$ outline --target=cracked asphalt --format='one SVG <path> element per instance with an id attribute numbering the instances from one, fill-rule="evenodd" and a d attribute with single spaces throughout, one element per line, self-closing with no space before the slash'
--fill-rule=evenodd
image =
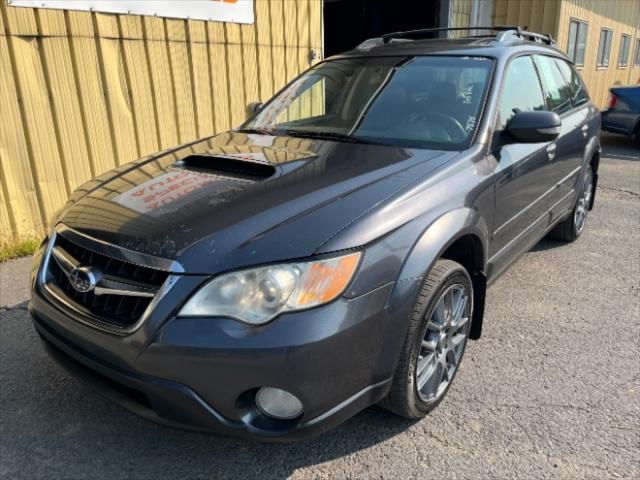
<path id="1" fill-rule="evenodd" d="M 469 344 L 461 369 L 447 399 L 424 420 L 416 423 L 399 419 L 376 407 L 369 408 L 341 426 L 314 439 L 292 444 L 263 444 L 173 430 L 139 419 L 88 390 L 55 365 L 43 352 L 26 311 L 29 258 L 0 265 L 0 477 L 8 479 L 135 479 L 336 478 L 518 478 L 568 478 L 573 479 L 640 478 L 640 155 L 633 143 L 621 137 L 605 136 L 596 203 L 582 237 L 571 246 L 544 240 L 514 265 L 489 291 L 483 339 Z"/>

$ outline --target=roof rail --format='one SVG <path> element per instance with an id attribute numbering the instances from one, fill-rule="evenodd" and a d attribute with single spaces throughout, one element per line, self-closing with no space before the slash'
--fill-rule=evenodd
<path id="1" fill-rule="evenodd" d="M 536 42 L 544 43 L 550 45 L 555 45 L 555 41 L 553 37 L 549 34 L 543 34 L 532 32 L 527 31 L 526 28 L 517 27 L 514 29 L 501 30 L 499 34 L 495 37 L 497 41 L 504 41 L 511 40 L 515 38 L 520 38 L 530 40 Z"/>
<path id="2" fill-rule="evenodd" d="M 422 29 L 396 32 L 385 34 L 380 37 L 384 43 L 388 43 L 394 39 L 412 39 L 431 38 L 430 34 L 442 32 L 457 31 L 486 30 L 497 31 L 517 30 L 520 28 L 516 26 L 493 26 L 489 27 L 485 26 L 476 26 L 472 27 L 445 27 Z"/>
<path id="3" fill-rule="evenodd" d="M 422 29 L 396 32 L 383 35 L 378 38 L 368 40 L 362 43 L 359 47 L 365 48 L 381 41 L 384 45 L 395 39 L 403 39 L 405 40 L 431 38 L 436 33 L 454 31 L 464 31 L 485 30 L 499 32 L 496 36 L 496 41 L 505 41 L 519 38 L 547 44 L 554 45 L 555 41 L 551 35 L 529 32 L 525 27 L 500 25 L 498 26 L 481 26 L 459 27 L 446 27 Z"/>

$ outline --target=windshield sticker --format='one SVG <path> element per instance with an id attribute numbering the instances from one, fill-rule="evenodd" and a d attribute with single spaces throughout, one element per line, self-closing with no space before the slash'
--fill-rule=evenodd
<path id="1" fill-rule="evenodd" d="M 474 86 L 473 82 L 467 86 L 463 92 L 463 104 L 470 105 L 472 102 Z"/>
<path id="2" fill-rule="evenodd" d="M 476 117 L 474 116 L 469 116 L 467 119 L 466 125 L 465 128 L 467 132 L 470 132 L 474 130 L 475 129 L 476 121 Z"/>

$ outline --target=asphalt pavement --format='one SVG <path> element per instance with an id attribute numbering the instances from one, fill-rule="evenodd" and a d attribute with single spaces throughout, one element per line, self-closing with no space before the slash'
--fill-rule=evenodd
<path id="1" fill-rule="evenodd" d="M 545 240 L 533 248 L 489 290 L 483 339 L 470 343 L 456 381 L 444 403 L 419 423 L 399 419 L 379 408 L 369 408 L 341 426 L 314 439 L 292 444 L 267 444 L 174 430 L 145 421 L 106 401 L 70 377 L 46 356 L 32 327 L 27 310 L 29 258 L 0 264 L 0 479 L 147 479 L 328 478 L 451 479 L 564 478 L 577 479 L 640 478 L 640 154 L 631 140 L 606 135 L 595 209 L 590 213 L 584 235 L 571 245 Z"/>

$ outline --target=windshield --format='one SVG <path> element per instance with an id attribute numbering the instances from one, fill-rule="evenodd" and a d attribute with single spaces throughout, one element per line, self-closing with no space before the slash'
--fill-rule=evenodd
<path id="1" fill-rule="evenodd" d="M 493 62 L 485 58 L 434 56 L 416 57 L 376 57 L 337 59 L 320 63 L 294 81 L 243 126 L 241 130 L 254 130 L 270 134 L 304 136 L 420 148 L 460 149 L 467 147 L 474 133 L 489 80 Z"/>

